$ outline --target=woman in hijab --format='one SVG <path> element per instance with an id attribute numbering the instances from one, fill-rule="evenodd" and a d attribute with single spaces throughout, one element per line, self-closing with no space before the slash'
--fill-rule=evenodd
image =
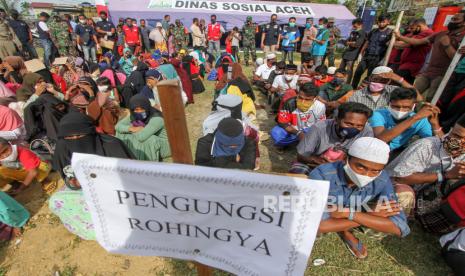
<path id="1" fill-rule="evenodd" d="M 118 139 L 114 137 L 102 134 L 97 134 L 91 118 L 79 112 L 71 112 L 64 117 L 60 122 L 60 130 L 58 134 L 59 138 L 56 147 L 53 162 L 54 169 L 59 172 L 61 176 L 65 181 L 66 186 L 63 190 L 56 193 L 49 200 L 49 209 L 60 218 L 66 228 L 71 232 L 87 240 L 96 240 L 95 232 L 90 213 L 83 197 L 80 185 L 74 175 L 71 165 L 72 153 L 78 153 L 95 154 L 101 156 L 130 159 L 134 159 L 132 154 L 124 144 Z"/>
<path id="2" fill-rule="evenodd" d="M 120 138 L 129 148 L 135 155 L 138 160 L 161 161 L 165 158 L 169 157 L 171 154 L 166 131 L 164 125 L 164 121 L 161 112 L 151 106 L 149 99 L 148 99 L 142 95 L 135 95 L 130 101 L 129 107 L 130 111 L 130 115 L 118 122 L 116 126 L 116 137 Z"/>
<path id="3" fill-rule="evenodd" d="M 195 161 L 196 165 L 221 168 L 230 168 L 251 170 L 255 168 L 256 154 L 256 144 L 254 140 L 245 137 L 243 128 L 241 122 L 236 119 L 230 117 L 224 119 L 220 122 L 216 131 L 203 137 L 198 140 Z"/>
<path id="4" fill-rule="evenodd" d="M 201 93 L 205 91 L 205 87 L 200 77 L 200 71 L 199 67 L 196 63 L 195 59 L 192 56 L 188 55 L 182 58 L 182 63 L 184 68 L 188 74 L 191 80 L 192 87 L 192 91 L 194 94 Z"/>
<path id="5" fill-rule="evenodd" d="M 36 73 L 28 73 L 24 75 L 22 85 L 17 91 L 16 93 L 16 97 L 18 101 L 25 102 L 34 94 L 36 84 L 41 80 L 43 80 L 41 75 L 40 75 Z"/>
<path id="6" fill-rule="evenodd" d="M 84 69 L 83 68 L 85 64 L 84 60 L 82 58 L 78 57 L 79 58 L 73 57 L 68 57 L 67 62 L 62 68 L 60 72 L 60 74 L 64 79 L 66 81 L 67 87 L 74 85 L 76 81 L 80 78 L 88 75 Z"/>
<path id="7" fill-rule="evenodd" d="M 172 58 L 174 59 L 171 59 L 171 63 L 175 69 L 181 81 L 183 89 L 188 99 L 188 104 L 192 104 L 194 103 L 194 99 L 192 89 L 192 83 L 187 72 L 186 71 L 182 66 L 182 64 L 180 60 L 176 58 Z"/>
<path id="8" fill-rule="evenodd" d="M 44 92 L 32 103 L 24 109 L 24 122 L 27 135 L 26 140 L 31 141 L 37 139 L 45 139 L 51 142 L 55 142 L 57 140 L 58 124 L 63 116 L 68 113 L 68 104 L 48 92 Z"/>
<path id="9" fill-rule="evenodd" d="M 5 78 L 10 80 L 10 82 L 14 81 L 16 83 L 21 84 L 24 76 L 28 71 L 24 62 L 23 58 L 19 56 L 8 56 L 3 59 L 5 66 L 7 70 L 5 74 Z"/>
<path id="10" fill-rule="evenodd" d="M 15 102 L 16 102 L 16 94 L 11 90 L 1 81 L 0 82 L 0 105 L 5 106 L 11 105 L 9 104 Z"/>
<path id="11" fill-rule="evenodd" d="M 136 70 L 132 72 L 126 80 L 121 94 L 122 98 L 122 107 L 128 107 L 130 99 L 135 95 L 141 92 L 146 84 L 145 79 L 145 74 L 149 69 L 148 65 L 143 62 L 138 62 L 137 65 Z"/>
<path id="12" fill-rule="evenodd" d="M 66 93 L 64 99 L 70 103 L 74 107 L 81 112 L 85 112 L 90 103 L 95 97 L 95 95 L 98 89 L 96 84 L 94 80 L 90 77 L 81 77 L 78 81 L 76 85 L 71 86 Z"/>
<path id="13" fill-rule="evenodd" d="M 8 107 L 2 106 L 0 104 L 0 137 L 12 142 L 16 143 L 20 142 L 24 140 L 26 136 L 26 132 L 24 124 L 22 119 L 17 112 L 13 110 Z"/>
<path id="14" fill-rule="evenodd" d="M 137 59 L 136 57 L 132 55 L 132 52 L 130 48 L 125 48 L 123 52 L 123 56 L 120 58 L 119 63 L 121 70 L 128 76 L 130 75 L 133 70 L 133 66 L 134 68 L 137 64 Z"/>
<path id="15" fill-rule="evenodd" d="M 106 134 L 114 136 L 116 134 L 115 127 L 118 121 L 120 112 L 119 105 L 119 96 L 117 92 L 111 84 L 110 80 L 106 77 L 102 77 L 97 80 L 98 91 L 94 100 L 88 105 L 87 110 L 87 114 L 93 119 L 97 122 L 97 132 Z"/>

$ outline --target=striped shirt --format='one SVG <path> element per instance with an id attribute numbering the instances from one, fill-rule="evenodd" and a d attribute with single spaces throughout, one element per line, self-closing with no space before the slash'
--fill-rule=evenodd
<path id="1" fill-rule="evenodd" d="M 388 106 L 389 102 L 390 95 L 398 86 L 386 85 L 384 89 L 382 94 L 377 99 L 372 96 L 369 92 L 367 87 L 364 88 L 360 90 L 355 91 L 355 93 L 349 98 L 349 102 L 355 102 L 360 103 L 365 105 L 374 111 L 378 109 L 384 108 Z"/>

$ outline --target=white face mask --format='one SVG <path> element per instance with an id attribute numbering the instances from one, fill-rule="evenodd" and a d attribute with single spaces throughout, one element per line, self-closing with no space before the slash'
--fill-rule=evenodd
<path id="1" fill-rule="evenodd" d="M 388 109 L 391 114 L 394 118 L 394 119 L 399 120 L 405 119 L 412 111 L 402 111 L 394 109 L 389 106 Z M 415 108 L 415 104 L 414 107 L 411 109 L 414 110 Z"/>
<path id="2" fill-rule="evenodd" d="M 344 165 L 344 170 L 351 180 L 360 188 L 362 188 L 370 183 L 376 179 L 379 175 L 375 177 L 371 177 L 363 175 L 361 175 L 357 173 L 352 169 L 348 163 L 346 163 L 345 167 Z"/>
<path id="3" fill-rule="evenodd" d="M 86 20 L 80 20 L 78 21 L 82 24 L 86 24 Z"/>
<path id="4" fill-rule="evenodd" d="M 287 81 L 291 81 L 293 79 L 294 75 L 286 75 L 284 76 Z"/>
<path id="5" fill-rule="evenodd" d="M 11 145 L 12 150 L 10 155 L 7 157 L 1 160 L 0 161 L 5 162 L 12 162 L 16 161 L 18 157 L 17 146 L 15 145 Z"/>
<path id="6" fill-rule="evenodd" d="M 133 71 L 136 71 L 137 70 L 137 66 L 133 66 Z"/>
<path id="7" fill-rule="evenodd" d="M 98 91 L 100 92 L 104 92 L 108 91 L 108 86 L 106 85 L 102 86 L 98 86 Z"/>

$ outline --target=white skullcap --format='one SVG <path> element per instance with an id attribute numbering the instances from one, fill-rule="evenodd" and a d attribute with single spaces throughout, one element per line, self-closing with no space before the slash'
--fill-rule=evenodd
<path id="1" fill-rule="evenodd" d="M 356 140 L 351 146 L 348 153 L 349 155 L 360 159 L 369 161 L 380 164 L 387 164 L 389 159 L 390 148 L 388 144 L 381 140 L 376 138 L 370 137 L 363 137 Z"/>
<path id="2" fill-rule="evenodd" d="M 222 105 L 220 106 L 234 107 L 242 103 L 242 97 L 238 96 L 239 95 L 227 94 L 223 94 L 225 95 L 220 95 L 216 100 L 217 104 Z"/>
<path id="3" fill-rule="evenodd" d="M 274 59 L 276 58 L 276 55 L 273 53 L 271 53 L 266 56 L 267 60 Z"/>
<path id="4" fill-rule="evenodd" d="M 162 23 L 161 22 L 157 22 L 156 25 L 156 27 L 162 27 Z"/>
<path id="5" fill-rule="evenodd" d="M 329 67 L 327 70 L 327 74 L 334 75 L 336 71 L 337 68 L 335 67 Z"/>
<path id="6" fill-rule="evenodd" d="M 380 66 L 376 67 L 372 72 L 372 75 L 376 75 L 380 74 L 393 72 L 393 71 L 390 67 L 384 66 Z"/>
<path id="7" fill-rule="evenodd" d="M 264 59 L 262 58 L 257 58 L 256 60 L 256 64 L 259 66 L 263 64 L 264 64 Z"/>

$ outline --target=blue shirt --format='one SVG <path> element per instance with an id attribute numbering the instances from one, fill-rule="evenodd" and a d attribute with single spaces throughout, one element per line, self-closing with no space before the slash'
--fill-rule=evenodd
<path id="1" fill-rule="evenodd" d="M 422 138 L 431 137 L 433 134 L 432 127 L 427 118 L 424 118 L 419 121 L 415 123 L 409 128 L 398 136 L 396 137 L 389 143 L 391 150 L 394 150 L 406 146 L 411 138 L 416 135 L 418 135 Z M 387 130 L 394 128 L 399 122 L 394 119 L 390 112 L 387 108 L 383 108 L 375 111 L 370 119 L 370 124 L 372 128 L 379 127 L 383 127 Z M 409 116 L 416 115 L 413 111 Z"/>
<path id="2" fill-rule="evenodd" d="M 341 161 L 338 162 L 323 164 L 314 169 L 310 174 L 309 178 L 315 180 L 320 180 L 329 181 L 330 185 L 328 199 L 328 203 L 332 204 L 341 205 L 345 208 L 352 208 L 357 209 L 357 205 L 351 205 L 351 203 L 372 202 L 378 199 L 383 200 L 382 202 L 393 200 L 397 201 L 397 197 L 394 191 L 393 186 L 388 173 L 384 171 L 372 182 L 362 188 L 356 188 L 354 189 L 349 187 L 345 177 L 344 167 L 345 163 Z M 410 232 L 406 217 L 403 211 L 399 214 L 388 218 L 399 228 L 402 237 L 407 236 Z M 330 213 L 326 211 L 323 215 L 322 220 L 326 220 L 330 218 Z"/>
<path id="3" fill-rule="evenodd" d="M 92 26 L 88 25 L 86 25 L 78 24 L 76 27 L 75 33 L 81 38 L 83 47 L 84 46 L 93 47 L 95 46 L 95 41 L 93 40 L 93 36 L 96 35 L 96 32 Z"/>

